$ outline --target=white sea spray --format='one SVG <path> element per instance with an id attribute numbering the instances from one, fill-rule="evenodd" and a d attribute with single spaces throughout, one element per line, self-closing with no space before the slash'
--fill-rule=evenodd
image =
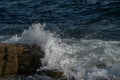
<path id="1" fill-rule="evenodd" d="M 42 61 L 43 65 L 43 68 L 52 69 L 58 69 L 64 71 L 65 75 L 70 78 L 74 77 L 77 80 L 90 80 L 111 79 L 119 79 L 120 75 L 119 73 L 120 71 L 119 65 L 120 61 L 120 42 L 118 41 L 110 41 L 94 40 L 86 40 L 80 39 L 82 40 L 68 39 L 62 39 L 58 37 L 60 36 L 54 36 L 57 34 L 52 33 L 49 31 L 45 30 L 45 25 L 39 24 L 33 24 L 28 30 L 24 30 L 24 31 L 21 35 L 21 36 L 16 35 L 7 40 L 6 40 L 2 42 L 9 43 L 17 43 L 28 44 L 30 45 L 35 44 L 39 46 L 44 50 L 45 54 L 45 56 Z M 98 63 L 102 63 L 106 64 L 106 67 L 102 68 L 102 69 L 97 66 Z M 70 44 L 66 43 L 69 42 Z"/>

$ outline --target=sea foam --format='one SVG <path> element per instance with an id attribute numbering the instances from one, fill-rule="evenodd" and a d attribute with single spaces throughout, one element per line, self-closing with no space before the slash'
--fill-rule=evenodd
<path id="1" fill-rule="evenodd" d="M 73 78 L 73 77 L 77 80 L 90 80 L 113 79 L 119 79 L 120 75 L 119 71 L 120 69 L 118 66 L 120 65 L 119 63 L 120 61 L 120 42 L 118 41 L 110 41 L 94 40 L 87 40 L 79 39 L 81 40 L 71 39 L 62 39 L 54 33 L 52 33 L 48 30 L 45 30 L 46 25 L 44 23 L 43 25 L 39 23 L 38 24 L 34 24 L 31 26 L 30 26 L 28 30 L 24 30 L 21 36 L 16 35 L 2 42 L 7 43 L 17 43 L 28 44 L 30 45 L 35 44 L 39 46 L 43 49 L 45 53 L 45 57 L 42 59 L 43 67 L 41 68 L 53 69 L 57 69 L 65 72 L 63 73 L 69 78 Z M 99 63 L 103 63 L 107 65 L 103 68 L 100 68 L 96 65 Z"/>

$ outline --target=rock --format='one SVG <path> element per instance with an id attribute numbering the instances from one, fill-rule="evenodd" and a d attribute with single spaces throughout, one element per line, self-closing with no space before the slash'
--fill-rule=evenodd
<path id="1" fill-rule="evenodd" d="M 45 55 L 42 49 L 39 47 L 35 45 L 29 46 L 30 45 L 20 44 L 14 44 L 0 43 L 0 77 L 3 78 L 9 78 L 11 76 L 15 75 L 16 77 L 19 76 L 24 76 L 24 77 L 26 76 L 35 74 L 35 73 L 41 76 L 43 74 L 52 78 L 56 78 L 62 80 L 67 80 L 67 79 L 64 74 L 64 72 L 56 70 L 49 70 L 45 69 L 39 72 L 35 71 L 38 69 L 42 66 L 42 64 L 40 60 L 42 58 L 44 58 L 44 54 Z"/>
<path id="2" fill-rule="evenodd" d="M 41 71 L 41 73 L 46 75 L 47 76 L 54 78 L 60 78 L 65 77 L 64 72 L 56 70 L 51 70 L 45 69 Z"/>
<path id="3" fill-rule="evenodd" d="M 34 45 L 32 46 L 17 44 L 10 44 L 0 43 L 0 76 L 9 75 L 29 75 L 34 74 L 39 67 L 42 66 L 40 59 L 41 58 L 45 57 L 44 56 L 44 53 L 41 48 Z"/>
<path id="4" fill-rule="evenodd" d="M 97 62 L 99 63 L 96 63 L 97 68 L 101 68 L 99 69 L 106 68 L 107 67 L 106 63 L 102 62 Z"/>

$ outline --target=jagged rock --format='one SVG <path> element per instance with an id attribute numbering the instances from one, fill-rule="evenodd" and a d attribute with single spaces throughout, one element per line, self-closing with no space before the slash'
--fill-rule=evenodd
<path id="1" fill-rule="evenodd" d="M 1 43 L 0 46 L 0 76 L 9 75 L 28 75 L 33 74 L 35 73 L 37 68 L 38 68 L 42 65 L 40 59 L 41 58 L 45 57 L 44 56 L 44 53 L 41 48 L 34 45 L 32 46 L 17 44 L 9 44 Z"/>

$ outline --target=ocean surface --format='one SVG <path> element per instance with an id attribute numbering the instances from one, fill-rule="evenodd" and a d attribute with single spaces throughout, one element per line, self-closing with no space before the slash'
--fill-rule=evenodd
<path id="1" fill-rule="evenodd" d="M 22 43 L 32 45 L 32 44 L 36 44 L 41 47 L 42 47 L 45 53 L 45 58 L 42 59 L 43 66 L 42 68 L 62 70 L 68 79 L 68 80 L 72 80 L 71 77 L 75 79 L 76 80 L 119 80 L 120 78 L 120 0 L 0 0 L 0 42 L 7 43 Z M 59 79 L 48 78 L 47 76 L 38 76 L 33 75 L 30 77 L 26 78 L 26 80 L 61 80 Z M 102 64 L 107 65 L 103 68 L 99 68 L 99 63 Z"/>

